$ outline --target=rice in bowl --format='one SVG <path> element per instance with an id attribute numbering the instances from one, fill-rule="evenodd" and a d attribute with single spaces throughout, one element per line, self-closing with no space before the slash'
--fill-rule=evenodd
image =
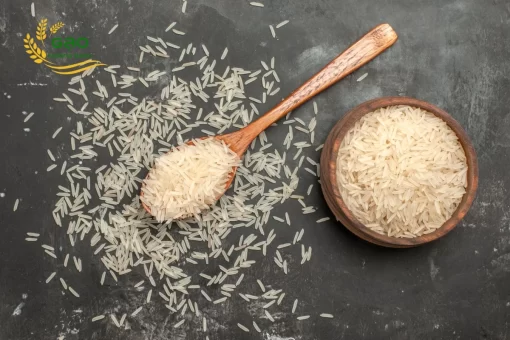
<path id="1" fill-rule="evenodd" d="M 433 232 L 442 226 L 454 213 L 466 192 L 467 182 L 467 169 L 466 156 L 456 134 L 443 120 L 423 109 L 402 105 L 380 108 L 363 116 L 346 134 L 338 151 L 336 171 L 337 183 L 343 200 L 356 219 L 370 229 L 381 234 L 401 238 L 412 238 Z"/>

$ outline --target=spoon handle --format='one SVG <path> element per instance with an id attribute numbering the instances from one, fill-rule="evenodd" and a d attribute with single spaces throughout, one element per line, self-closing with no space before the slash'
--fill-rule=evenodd
<path id="1" fill-rule="evenodd" d="M 345 77 L 370 61 L 389 47 L 397 40 L 397 34 L 389 24 L 381 24 L 373 29 L 337 57 L 285 99 L 264 115 L 254 122 L 241 130 L 247 139 L 254 138 L 272 124 L 287 114 L 313 97 Z"/>

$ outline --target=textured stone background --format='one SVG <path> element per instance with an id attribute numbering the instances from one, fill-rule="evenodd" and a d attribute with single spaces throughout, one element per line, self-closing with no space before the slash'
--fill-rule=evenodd
<path id="1" fill-rule="evenodd" d="M 348 110 L 366 100 L 381 96 L 405 95 L 423 99 L 444 108 L 464 126 L 477 149 L 480 166 L 480 185 L 477 199 L 464 221 L 450 234 L 438 242 L 411 250 L 389 250 L 365 244 L 333 221 L 315 226 L 316 218 L 330 215 L 317 185 L 312 194 L 313 204 L 319 207 L 319 215 L 302 219 L 299 204 L 286 207 L 298 222 L 292 230 L 277 232 L 293 236 L 296 228 L 305 227 L 305 242 L 315 248 L 311 262 L 292 270 L 288 276 L 277 273 L 269 256 L 252 270 L 247 284 L 256 287 L 255 276 L 288 292 L 276 324 L 263 323 L 263 334 L 245 333 L 237 328 L 236 322 L 250 324 L 254 306 L 248 306 L 240 299 L 206 311 L 211 319 L 209 339 L 289 339 L 509 339 L 510 301 L 510 133 L 510 3 L 502 0 L 296 0 L 264 1 L 264 9 L 249 6 L 247 0 L 189 0 L 186 14 L 181 13 L 181 1 L 172 0 L 118 1 L 94 0 L 72 1 L 40 0 L 36 2 L 36 19 L 46 17 L 51 22 L 64 21 L 70 34 L 90 37 L 90 51 L 108 64 L 134 65 L 146 35 L 159 36 L 170 22 L 177 21 L 192 43 L 204 42 L 217 56 L 228 45 L 228 63 L 249 69 L 259 68 L 259 62 L 275 56 L 284 96 L 290 92 L 377 23 L 389 22 L 399 34 L 399 40 L 390 50 L 317 98 L 320 111 L 316 139 L 324 141 L 331 127 Z M 131 331 L 119 330 L 109 322 L 90 323 L 90 317 L 105 312 L 133 310 L 145 296 L 134 293 L 131 287 L 136 278 L 127 278 L 123 284 L 99 287 L 101 264 L 91 258 L 89 246 L 82 244 L 76 250 L 84 261 L 84 272 L 75 277 L 69 272 L 83 298 L 77 299 L 62 295 L 57 280 L 46 286 L 43 280 L 60 265 L 43 256 L 39 247 L 24 242 L 26 231 L 39 230 L 57 245 L 70 246 L 58 235 L 50 214 L 60 176 L 46 173 L 47 161 L 46 148 L 57 149 L 60 143 L 50 137 L 56 127 L 74 125 L 65 119 L 71 114 L 50 100 L 66 90 L 68 78 L 56 75 L 30 61 L 22 48 L 22 36 L 35 30 L 37 22 L 30 14 L 30 0 L 0 0 L 0 191 L 7 195 L 0 202 L 0 340 L 35 339 L 96 339 L 121 340 L 205 339 L 197 319 L 178 331 L 173 330 L 173 317 L 154 303 L 131 323 Z M 289 314 L 291 302 L 298 296 L 302 314 L 334 313 L 335 320 L 314 318 L 302 323 Z M 291 22 L 277 31 L 278 39 L 272 39 L 268 26 L 287 19 Z M 21 111 L 36 111 L 27 134 Z M 307 120 L 314 114 L 309 104 L 293 113 Z M 179 55 L 167 60 L 155 60 L 155 66 L 171 69 Z M 15 198 L 24 198 L 18 212 L 11 212 Z M 300 183 L 304 189 L 315 180 L 307 175 Z M 356 79 L 367 71 L 369 76 L 359 84 Z M 106 33 L 118 22 L 119 26 L 112 36 Z M 276 101 L 275 97 L 262 108 L 269 109 Z M 282 130 L 272 129 L 271 135 L 286 134 Z M 22 302 L 19 316 L 12 314 Z"/>

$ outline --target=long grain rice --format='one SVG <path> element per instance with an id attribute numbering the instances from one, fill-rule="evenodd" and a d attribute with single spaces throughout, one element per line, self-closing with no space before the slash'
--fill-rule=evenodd
<path id="1" fill-rule="evenodd" d="M 464 194 L 467 183 L 467 166 L 464 151 L 456 135 L 443 120 L 421 109 L 408 106 L 394 106 L 379 109 L 362 117 L 348 132 L 342 142 L 338 153 L 337 164 L 337 179 L 342 197 L 349 209 L 359 221 L 372 230 L 389 236 L 411 238 L 432 232 L 440 227 L 451 216 L 458 206 Z"/>

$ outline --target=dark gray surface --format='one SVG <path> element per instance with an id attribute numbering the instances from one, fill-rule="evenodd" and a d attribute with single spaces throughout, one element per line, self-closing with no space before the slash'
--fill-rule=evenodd
<path id="1" fill-rule="evenodd" d="M 415 339 L 510 339 L 510 179 L 508 172 L 510 153 L 510 3 L 500 0 L 431 0 L 263 1 L 267 7 L 260 9 L 248 5 L 248 1 L 209 1 L 189 0 L 187 14 L 180 13 L 180 1 L 36 1 L 37 18 L 46 17 L 53 23 L 62 19 L 75 34 L 91 37 L 91 51 L 107 63 L 132 65 L 138 57 L 138 45 L 149 35 L 160 36 L 169 23 L 177 20 L 191 42 L 205 42 L 217 55 L 228 45 L 230 63 L 249 69 L 259 67 L 259 61 L 275 56 L 284 96 L 377 23 L 389 22 L 399 34 L 399 41 L 389 51 L 317 98 L 320 111 L 317 139 L 323 143 L 332 125 L 349 109 L 366 100 L 381 96 L 404 95 L 426 100 L 446 110 L 466 128 L 479 155 L 480 183 L 477 200 L 464 221 L 444 239 L 416 249 L 390 250 L 372 246 L 357 239 L 337 223 L 313 224 L 317 218 L 329 214 L 317 185 L 313 193 L 313 204 L 319 206 L 319 214 L 301 219 L 299 204 L 286 206 L 305 229 L 305 241 L 315 249 L 310 263 L 295 269 L 287 276 L 277 273 L 271 258 L 261 261 L 250 273 L 251 286 L 255 276 L 285 289 L 285 312 L 274 325 L 261 321 L 265 335 L 241 332 L 235 323 L 251 324 L 251 310 L 241 299 L 220 308 L 209 310 L 209 317 L 217 322 L 209 333 L 210 339 Z M 43 239 L 67 250 L 69 246 L 50 218 L 60 176 L 45 171 L 49 164 L 45 150 L 69 143 L 64 138 L 50 139 L 57 126 L 68 128 L 76 124 L 65 119 L 71 114 L 51 100 L 67 88 L 68 77 L 55 75 L 29 61 L 22 47 L 22 35 L 35 31 L 36 21 L 30 15 L 30 1 L 0 0 L 0 174 L 0 191 L 7 194 L 0 201 L 0 340 L 21 339 L 109 339 L 205 339 L 197 319 L 178 331 L 173 329 L 173 318 L 154 303 L 131 322 L 131 331 L 118 330 L 111 322 L 90 323 L 90 318 L 100 313 L 132 311 L 145 296 L 133 294 L 131 287 L 138 277 L 125 278 L 125 282 L 99 287 L 101 264 L 92 259 L 86 242 L 74 249 L 84 261 L 84 272 L 78 275 L 66 270 L 67 279 L 74 281 L 83 298 L 77 299 L 62 295 L 57 279 L 45 286 L 45 277 L 63 265 L 43 256 L 39 245 L 25 243 L 25 232 L 40 230 Z M 315 318 L 301 323 L 288 313 L 295 297 L 300 298 L 300 314 L 334 313 L 334 320 Z M 291 22 L 278 31 L 278 41 L 271 37 L 268 26 L 287 19 Z M 311 104 L 293 113 L 300 117 L 311 118 Z M 23 124 L 22 110 L 37 112 L 28 124 Z M 305 190 L 314 179 L 304 175 L 300 188 Z M 23 198 L 19 210 L 12 213 L 15 198 Z M 120 26 L 112 36 L 106 34 L 117 21 Z M 366 71 L 370 75 L 359 84 L 355 80 Z M 292 237 L 295 229 L 278 233 Z M 20 316 L 12 313 L 23 302 Z M 271 134 L 285 134 L 275 128 Z M 269 109 L 274 100 L 262 108 Z"/>

